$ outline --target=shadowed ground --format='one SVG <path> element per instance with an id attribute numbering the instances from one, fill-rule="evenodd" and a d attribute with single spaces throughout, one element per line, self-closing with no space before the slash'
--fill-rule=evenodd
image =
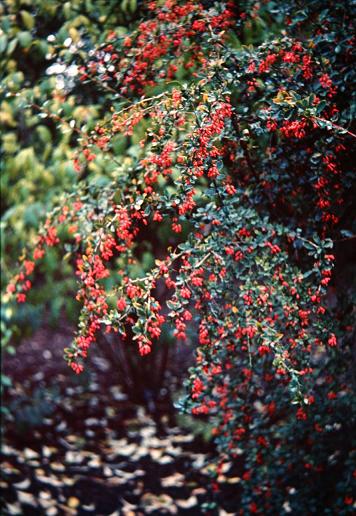
<path id="1" fill-rule="evenodd" d="M 47 515 L 66 514 L 124 515 L 157 514 L 204 514 L 207 509 L 210 514 L 225 514 L 237 511 L 238 487 L 239 479 L 227 465 L 225 472 L 218 477 L 219 493 L 214 493 L 205 460 L 212 455 L 212 445 L 195 433 L 178 426 L 171 406 L 159 405 L 161 425 L 157 424 L 143 407 L 132 404 L 117 383 L 117 376 L 111 365 L 105 358 L 96 356 L 90 359 L 90 372 L 76 377 L 66 365 L 62 357 L 63 349 L 72 335 L 72 329 L 64 326 L 60 333 L 48 328 L 41 329 L 30 339 L 23 342 L 14 357 L 6 357 L 4 370 L 12 379 L 13 385 L 6 394 L 5 403 L 10 412 L 6 417 L 6 429 L 2 449 L 2 480 L 3 514 Z M 218 505 L 213 509 L 210 503 L 215 501 Z"/>

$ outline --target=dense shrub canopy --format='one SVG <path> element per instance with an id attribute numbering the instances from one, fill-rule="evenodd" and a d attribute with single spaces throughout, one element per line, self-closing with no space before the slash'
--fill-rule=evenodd
<path id="1" fill-rule="evenodd" d="M 87 53 L 78 58 L 79 82 L 101 101 L 91 130 L 72 117 L 74 161 L 78 181 L 49 212 L 35 242 L 22 259 L 21 268 L 7 288 L 20 304 L 25 301 L 38 267 L 50 249 L 58 247 L 75 270 L 78 283 L 76 298 L 82 306 L 77 335 L 64 355 L 75 372 L 80 373 L 99 332 L 113 333 L 144 356 L 159 345 L 162 328 L 167 324 L 182 347 L 187 340 L 196 344 L 196 361 L 187 381 L 187 396 L 179 402 L 182 410 L 211 419 L 220 455 L 215 473 L 217 477 L 225 461 L 234 460 L 241 470 L 241 513 L 352 513 L 351 417 L 353 379 L 350 367 L 352 332 L 350 285 L 338 267 L 348 267 L 347 248 L 352 238 L 353 177 L 351 151 L 355 136 L 352 126 L 352 2 L 309 1 L 302 8 L 299 2 L 182 2 L 171 0 L 142 5 L 139 20 L 127 34 L 112 27 L 105 32 L 103 42 L 92 49 L 89 40 L 82 40 Z M 157 253 L 153 264 L 147 257 L 144 244 L 150 241 L 153 254 L 157 235 L 166 234 L 166 251 Z M 66 98 L 81 98 L 81 87 L 65 79 Z M 92 174 L 104 166 L 105 181 L 97 181 Z M 65 113 L 58 118 L 63 128 L 69 120 Z"/>

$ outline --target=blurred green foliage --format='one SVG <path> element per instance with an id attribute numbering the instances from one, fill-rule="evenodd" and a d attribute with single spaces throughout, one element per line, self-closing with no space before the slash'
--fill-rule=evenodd
<path id="1" fill-rule="evenodd" d="M 1 269 L 3 290 L 14 271 L 14 267 L 24 247 L 35 240 L 38 227 L 52 205 L 78 182 L 78 175 L 73 166 L 74 148 L 80 131 L 94 126 L 105 108 L 105 94 L 86 86 L 80 87 L 74 80 L 78 68 L 86 59 L 88 49 L 101 43 L 112 29 L 123 32 L 138 13 L 136 0 L 76 1 L 65 2 L 58 0 L 4 0 L 0 5 L 0 126 L 2 135 L 1 156 Z M 15 352 L 9 344 L 38 326 L 44 313 L 54 323 L 64 309 L 68 318 L 77 318 L 77 305 L 72 294 L 75 284 L 70 263 L 65 263 L 59 270 L 57 253 L 53 249 L 45 259 L 36 281 L 41 285 L 41 289 L 35 289 L 29 298 L 29 302 L 14 314 L 5 296 L 2 303 L 1 318 L 2 348 Z M 104 161 L 89 166 L 85 173 L 104 179 L 112 172 Z M 128 143 L 122 140 L 121 145 L 125 147 Z"/>
<path id="2" fill-rule="evenodd" d="M 2 135 L 1 154 L 1 269 L 3 290 L 14 271 L 14 267 L 25 246 L 34 242 L 40 222 L 44 220 L 49 209 L 58 203 L 64 192 L 73 190 L 73 185 L 78 182 L 78 175 L 73 166 L 75 148 L 80 132 L 94 127 L 108 109 L 109 103 L 105 91 L 97 85 L 83 84 L 76 80 L 77 67 L 86 62 L 90 51 L 106 41 L 108 33 L 112 31 L 122 35 L 128 32 L 131 23 L 140 18 L 144 3 L 133 0 L 73 0 L 66 2 L 59 0 L 4 0 L 0 5 L 0 127 Z M 2 346 L 13 352 L 8 343 L 34 330 L 40 324 L 44 314 L 54 323 L 64 309 L 68 318 L 77 320 L 78 307 L 73 295 L 75 283 L 70 262 L 58 268 L 58 255 L 53 249 L 45 259 L 37 279 L 42 288 L 32 290 L 26 306 L 21 306 L 15 315 L 4 296 L 1 311 Z M 99 157 L 85 169 L 85 175 L 90 175 L 93 183 L 104 184 L 115 172 L 115 164 Z M 131 139 L 119 136 L 114 150 L 117 155 L 135 156 L 139 150 L 138 144 L 143 135 L 134 133 Z M 262 39 L 266 24 L 262 19 L 246 33 L 246 43 Z M 153 261 L 153 252 L 148 249 L 144 256 L 143 270 Z M 110 106 L 115 107 L 116 100 L 109 91 Z M 168 231 L 159 238 L 166 242 L 169 236 Z M 57 295 L 53 297 L 53 284 Z"/>

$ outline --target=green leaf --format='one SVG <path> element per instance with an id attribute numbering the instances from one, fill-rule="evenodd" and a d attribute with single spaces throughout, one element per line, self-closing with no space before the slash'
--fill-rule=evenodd
<path id="1" fill-rule="evenodd" d="M 19 13 L 21 14 L 22 21 L 27 30 L 32 30 L 34 27 L 35 23 L 34 18 L 28 11 L 23 10 Z"/>
<path id="2" fill-rule="evenodd" d="M 23 48 L 28 48 L 31 46 L 32 42 L 32 36 L 30 32 L 26 31 L 21 31 L 23 32 L 18 33 L 17 37 L 20 44 Z"/>
<path id="3" fill-rule="evenodd" d="M 1 35 L 0 38 L 0 52 L 1 54 L 5 52 L 7 45 L 8 40 L 6 36 L 7 35 Z"/>

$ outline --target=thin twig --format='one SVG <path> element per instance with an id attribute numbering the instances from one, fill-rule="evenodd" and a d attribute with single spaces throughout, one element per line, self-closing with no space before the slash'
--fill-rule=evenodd
<path id="1" fill-rule="evenodd" d="M 343 127 L 338 125 L 331 121 L 320 117 L 314 116 L 310 117 L 313 119 L 314 119 L 327 123 L 329 123 L 334 127 L 337 129 L 346 133 L 354 138 L 356 138 L 356 134 L 355 134 Z"/>

